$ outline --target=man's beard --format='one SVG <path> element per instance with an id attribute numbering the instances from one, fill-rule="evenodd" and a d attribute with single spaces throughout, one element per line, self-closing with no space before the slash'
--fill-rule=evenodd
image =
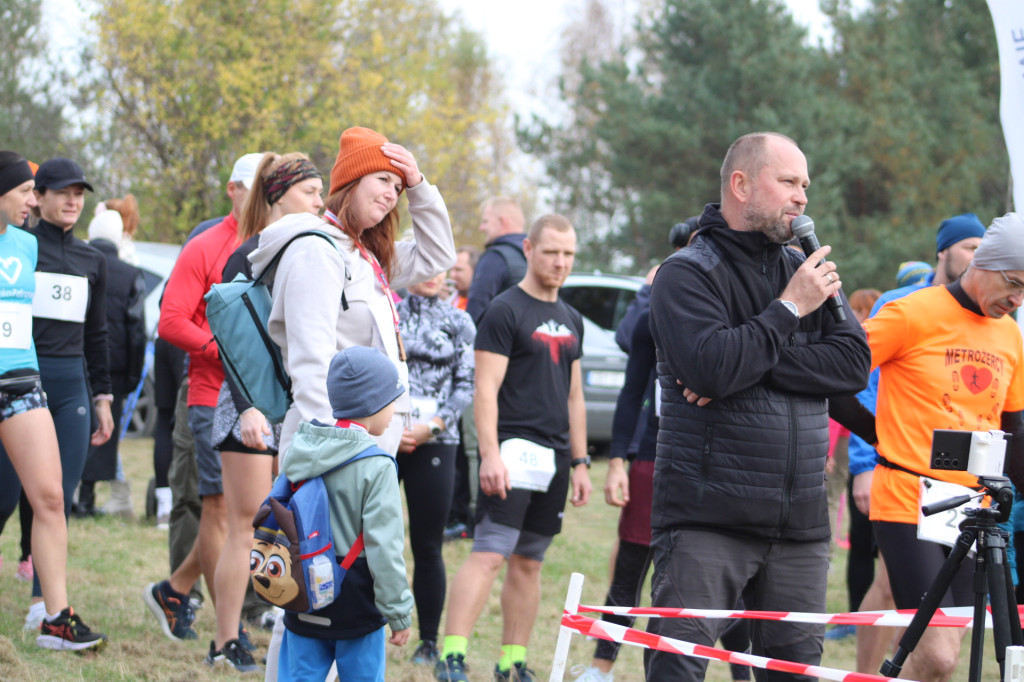
<path id="1" fill-rule="evenodd" d="M 791 226 L 786 222 L 784 213 L 774 216 L 767 215 L 758 206 L 748 205 L 744 210 L 743 217 L 748 228 L 761 232 L 773 243 L 785 244 L 793 238 Z"/>

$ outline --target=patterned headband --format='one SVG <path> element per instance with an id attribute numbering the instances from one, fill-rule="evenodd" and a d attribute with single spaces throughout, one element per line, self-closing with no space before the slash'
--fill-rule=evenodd
<path id="1" fill-rule="evenodd" d="M 299 158 L 282 164 L 265 179 L 264 184 L 268 205 L 274 205 L 294 184 L 313 177 L 322 178 L 322 175 L 312 162 L 306 159 Z"/>

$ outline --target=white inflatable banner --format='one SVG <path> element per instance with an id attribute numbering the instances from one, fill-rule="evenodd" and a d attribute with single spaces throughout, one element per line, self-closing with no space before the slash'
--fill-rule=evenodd
<path id="1" fill-rule="evenodd" d="M 1020 0 L 987 0 L 994 23 L 998 46 L 1001 78 L 1001 96 L 1000 115 L 1010 161 L 1010 167 L 1013 178 L 1013 195 L 1015 211 L 1024 212 L 1024 2 Z"/>

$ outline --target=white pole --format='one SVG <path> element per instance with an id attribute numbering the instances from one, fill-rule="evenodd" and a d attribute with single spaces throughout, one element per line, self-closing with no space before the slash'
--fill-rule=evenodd
<path id="1" fill-rule="evenodd" d="M 549 682 L 563 682 L 565 669 L 567 662 L 572 635 L 575 631 L 565 626 L 560 626 L 558 638 Z M 583 574 L 573 572 L 571 576 L 564 608 L 566 612 L 575 615 L 578 611 L 582 590 L 584 578 Z"/>
<path id="2" fill-rule="evenodd" d="M 1005 678 L 1006 682 L 1020 682 L 1024 681 L 1024 648 L 1017 646 L 1010 646 L 1006 648 L 1005 667 Z"/>

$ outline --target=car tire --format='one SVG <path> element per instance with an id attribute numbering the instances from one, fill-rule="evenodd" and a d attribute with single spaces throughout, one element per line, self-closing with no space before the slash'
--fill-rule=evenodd
<path id="1" fill-rule="evenodd" d="M 145 498 L 145 515 L 147 519 L 152 519 L 156 517 L 157 511 L 157 501 L 155 492 L 156 486 L 155 477 L 151 477 L 148 482 Z"/>

